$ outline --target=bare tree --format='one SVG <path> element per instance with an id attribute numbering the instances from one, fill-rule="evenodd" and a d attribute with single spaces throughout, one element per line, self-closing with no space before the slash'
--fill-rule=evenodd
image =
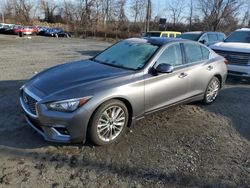
<path id="1" fill-rule="evenodd" d="M 204 22 L 206 25 L 206 29 L 213 30 L 215 31 L 218 30 L 220 25 L 229 17 L 236 17 L 237 11 L 238 11 L 241 4 L 240 4 L 238 0 L 198 0 L 199 4 L 199 8 L 203 14 L 204 18 Z"/>
<path id="2" fill-rule="evenodd" d="M 245 11 L 242 12 L 245 12 L 243 15 L 241 24 L 243 28 L 244 27 L 250 27 L 250 1 L 245 1 L 247 2 L 244 2 Z"/>
<path id="3" fill-rule="evenodd" d="M 173 29 L 175 29 L 177 23 L 182 22 L 180 21 L 184 18 L 183 14 L 185 6 L 182 0 L 178 0 L 174 1 L 174 2 L 170 4 L 169 2 L 168 5 L 169 8 L 168 8 L 171 14 L 173 26 Z"/>
<path id="4" fill-rule="evenodd" d="M 41 0 L 40 2 L 40 6 L 42 10 L 43 11 L 45 16 L 45 20 L 50 23 L 51 23 L 55 22 L 55 11 L 58 7 L 54 2 L 53 0 Z"/>
<path id="5" fill-rule="evenodd" d="M 15 11 L 15 16 L 19 21 L 23 22 L 23 21 L 27 23 L 28 22 L 30 22 L 30 15 L 31 9 L 32 9 L 34 5 L 32 4 L 34 3 L 29 0 L 12 0 L 14 9 Z"/>

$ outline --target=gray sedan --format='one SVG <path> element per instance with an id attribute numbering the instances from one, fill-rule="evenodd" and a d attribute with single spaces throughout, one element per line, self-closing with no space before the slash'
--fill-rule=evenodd
<path id="1" fill-rule="evenodd" d="M 226 60 L 202 44 L 196 42 L 179 39 L 172 39 L 156 38 L 144 39 L 130 38 L 117 43 L 89 60 L 74 62 L 56 66 L 42 72 L 36 75 L 27 82 L 20 90 L 20 103 L 24 112 L 28 124 L 32 127 L 47 140 L 61 142 L 85 142 L 87 136 L 94 144 L 101 145 L 109 144 L 118 140 L 125 132 L 127 127 L 149 114 L 167 108 L 171 106 L 194 101 L 203 101 L 206 105 L 214 102 L 218 94 L 226 79 L 227 73 Z"/>

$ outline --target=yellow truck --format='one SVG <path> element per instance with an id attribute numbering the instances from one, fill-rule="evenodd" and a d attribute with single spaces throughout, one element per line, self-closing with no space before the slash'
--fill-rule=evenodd
<path id="1" fill-rule="evenodd" d="M 181 32 L 171 31 L 150 31 L 145 33 L 144 33 L 143 37 L 162 37 L 171 38 L 175 38 L 181 35 Z"/>

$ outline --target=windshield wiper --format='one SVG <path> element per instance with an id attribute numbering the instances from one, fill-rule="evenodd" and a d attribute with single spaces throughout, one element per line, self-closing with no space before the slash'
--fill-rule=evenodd
<path id="1" fill-rule="evenodd" d="M 94 58 L 90 58 L 90 60 L 91 60 L 98 63 L 110 66 L 124 69 L 130 70 L 134 70 L 136 69 L 125 67 L 120 65 L 112 64 L 98 60 Z"/>

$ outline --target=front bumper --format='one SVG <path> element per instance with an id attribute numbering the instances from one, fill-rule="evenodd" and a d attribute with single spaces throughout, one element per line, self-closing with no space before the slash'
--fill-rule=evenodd
<path id="1" fill-rule="evenodd" d="M 250 64 L 248 65 L 238 65 L 228 64 L 228 75 L 233 76 L 241 77 L 250 78 Z"/>
<path id="2" fill-rule="evenodd" d="M 36 103 L 36 113 L 35 115 L 30 112 L 22 97 L 20 97 L 20 103 L 23 110 L 25 114 L 25 118 L 28 124 L 41 135 L 42 135 L 44 139 L 48 141 L 68 143 L 74 143 L 85 142 L 86 138 L 87 128 L 89 120 L 92 114 L 82 107 L 73 112 L 69 113 L 48 110 L 46 106 L 43 104 Z"/>

